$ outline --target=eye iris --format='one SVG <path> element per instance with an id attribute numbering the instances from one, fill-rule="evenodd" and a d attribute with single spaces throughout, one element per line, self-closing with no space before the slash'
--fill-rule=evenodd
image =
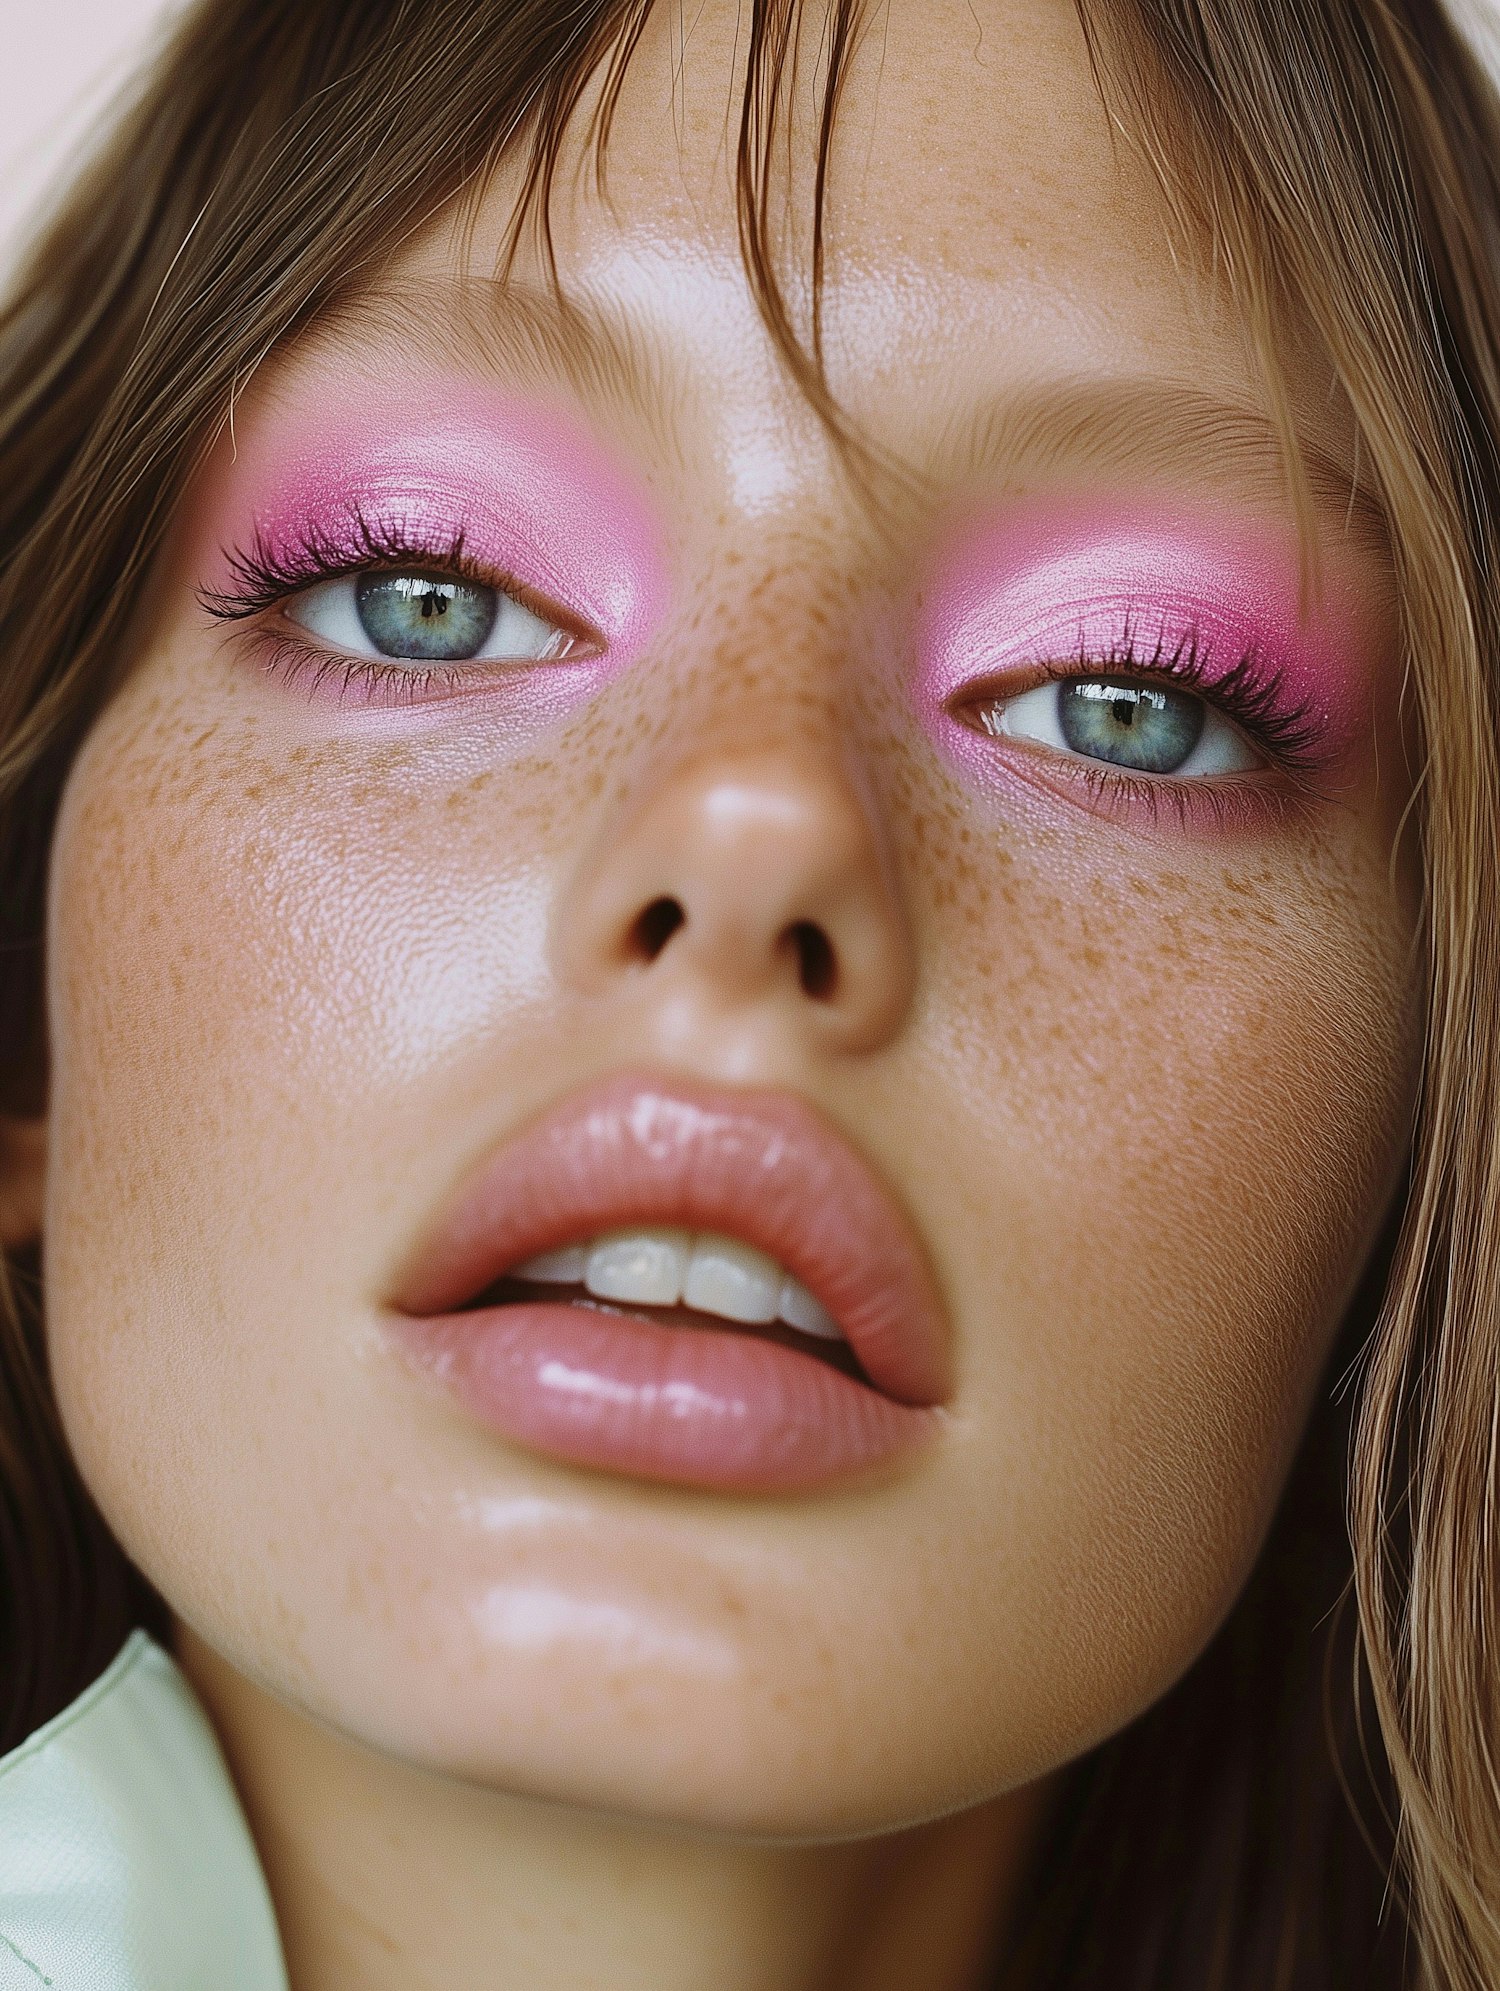
<path id="1" fill-rule="evenodd" d="M 450 661 L 475 657 L 492 631 L 499 608 L 496 590 L 453 578 L 412 573 L 377 573 L 359 576 L 355 589 L 357 613 L 367 637 L 383 655 L 403 659 Z"/>
<path id="2" fill-rule="evenodd" d="M 1205 726 L 1205 707 L 1200 699 L 1167 686 L 1141 684 L 1123 679 L 1076 680 L 1060 684 L 1058 712 L 1061 735 L 1070 748 L 1084 755 L 1148 773 L 1168 774 L 1183 766 L 1197 744 Z"/>

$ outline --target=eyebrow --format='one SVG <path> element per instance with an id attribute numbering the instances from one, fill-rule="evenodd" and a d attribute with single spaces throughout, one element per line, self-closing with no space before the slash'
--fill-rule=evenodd
<path id="1" fill-rule="evenodd" d="M 1292 489 L 1283 434 L 1263 408 L 1159 376 L 1111 380 L 1064 378 L 993 400 L 976 411 L 956 413 L 938 440 L 929 472 L 947 483 L 989 481 L 997 477 L 1086 468 L 1106 473 L 1166 478 L 1189 471 L 1278 507 L 1290 504 Z M 1385 507 L 1352 467 L 1314 437 L 1299 432 L 1296 449 L 1316 509 L 1339 522 L 1349 540 L 1385 555 L 1390 548 Z"/>
<path id="2" fill-rule="evenodd" d="M 1115 379 L 1067 376 L 989 397 L 975 408 L 957 409 L 937 432 L 899 457 L 929 492 L 1083 469 L 1115 475 L 1166 479 L 1210 468 L 1212 481 L 1279 508 L 1289 504 L 1292 490 L 1282 432 L 1262 407 L 1159 375 Z M 376 282 L 322 324 L 379 343 L 389 339 L 467 372 L 477 362 L 501 376 L 542 384 L 564 380 L 587 402 L 624 404 L 684 466 L 683 415 L 692 398 L 691 379 L 659 337 L 625 310 L 597 297 L 580 304 L 558 289 L 516 278 L 450 277 L 439 286 Z M 1357 469 L 1314 436 L 1299 433 L 1296 444 L 1309 492 L 1318 511 L 1339 523 L 1350 542 L 1387 557 L 1391 540 L 1385 508 Z"/>
<path id="3" fill-rule="evenodd" d="M 542 384 L 563 380 L 587 402 L 612 402 L 630 407 L 647 425 L 656 440 L 666 439 L 681 459 L 681 417 L 689 383 L 660 341 L 625 311 L 604 300 L 575 303 L 558 290 L 511 278 L 447 278 L 440 287 L 378 282 L 363 289 L 320 325 L 346 337 L 351 332 L 376 346 L 388 340 L 466 372 L 478 364 L 502 377 Z"/>

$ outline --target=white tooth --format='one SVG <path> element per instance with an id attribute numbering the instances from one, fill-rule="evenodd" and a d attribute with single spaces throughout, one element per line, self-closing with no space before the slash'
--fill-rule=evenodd
<path id="1" fill-rule="evenodd" d="M 686 1231 L 664 1228 L 623 1230 L 606 1234 L 597 1239 L 589 1250 L 583 1276 L 587 1290 L 596 1297 L 650 1305 L 673 1305 L 681 1297 L 691 1241 Z"/>
<path id="2" fill-rule="evenodd" d="M 818 1337 L 839 1340 L 844 1338 L 835 1320 L 804 1284 L 786 1274 L 781 1287 L 777 1310 L 780 1319 L 797 1330 Z"/>
<path id="3" fill-rule="evenodd" d="M 763 1324 L 775 1319 L 783 1278 L 782 1267 L 773 1259 L 741 1242 L 710 1232 L 695 1238 L 681 1293 L 684 1305 L 745 1324 Z"/>
<path id="4" fill-rule="evenodd" d="M 582 1283 L 584 1276 L 587 1252 L 583 1245 L 571 1245 L 538 1254 L 512 1268 L 512 1276 L 542 1283 Z"/>

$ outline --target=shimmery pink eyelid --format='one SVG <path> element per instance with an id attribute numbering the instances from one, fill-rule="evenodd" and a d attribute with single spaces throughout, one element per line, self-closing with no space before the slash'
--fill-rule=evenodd
<path id="1" fill-rule="evenodd" d="M 601 633 L 615 666 L 637 653 L 659 615 L 665 590 L 661 535 L 641 489 L 576 424 L 558 412 L 466 385 L 364 405 L 356 399 L 319 412 L 315 420 L 290 410 L 264 424 L 250 453 L 229 472 L 222 566 L 206 583 L 209 592 L 233 587 L 228 565 L 234 551 L 259 543 L 273 563 L 285 559 L 295 565 L 308 540 L 359 561 L 357 522 L 361 517 L 383 535 L 408 537 L 421 548 L 445 549 L 461 538 L 467 557 L 567 609 Z"/>
<path id="2" fill-rule="evenodd" d="M 920 714 L 948 749 L 966 762 L 988 750 L 949 711 L 967 688 L 1074 659 L 1106 659 L 1134 636 L 1137 653 L 1194 641 L 1212 662 L 1208 683 L 1247 659 L 1289 713 L 1298 712 L 1332 760 L 1348 748 L 1367 719 L 1370 693 L 1367 621 L 1350 587 L 1329 577 L 1309 615 L 1301 611 L 1301 571 L 1294 537 L 1276 529 L 1234 522 L 1218 528 L 1174 513 L 1061 505 L 1014 511 L 968 524 L 943 558 L 925 593 L 916 694 Z"/>

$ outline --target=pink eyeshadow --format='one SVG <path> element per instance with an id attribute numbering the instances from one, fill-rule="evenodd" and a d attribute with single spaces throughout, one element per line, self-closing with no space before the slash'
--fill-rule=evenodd
<path id="1" fill-rule="evenodd" d="M 356 561 L 361 557 L 357 522 L 410 537 L 422 550 L 445 551 L 461 536 L 467 555 L 569 610 L 604 635 L 614 665 L 636 654 L 657 620 L 666 591 L 663 540 L 644 491 L 567 414 L 466 381 L 351 387 L 310 408 L 297 400 L 268 407 L 224 471 L 214 505 L 219 553 L 205 581 L 209 591 L 232 586 L 229 556 L 260 542 L 272 556 L 295 551 L 310 538 Z"/>
<path id="2" fill-rule="evenodd" d="M 948 709 L 970 688 L 1024 689 L 1028 669 L 1082 660 L 1103 669 L 1128 646 L 1141 666 L 1191 644 L 1205 661 L 1204 689 L 1249 659 L 1248 676 L 1277 686 L 1277 703 L 1301 718 L 1330 764 L 1343 756 L 1372 725 L 1371 670 L 1379 637 L 1375 619 L 1352 582 L 1332 558 L 1325 560 L 1319 591 L 1304 617 L 1297 541 L 1291 531 L 1233 520 L 1219 523 L 1169 510 L 1054 502 L 971 521 L 944 555 L 926 590 L 919 639 L 918 709 L 947 751 L 974 769 L 993 776 L 994 751 Z"/>

